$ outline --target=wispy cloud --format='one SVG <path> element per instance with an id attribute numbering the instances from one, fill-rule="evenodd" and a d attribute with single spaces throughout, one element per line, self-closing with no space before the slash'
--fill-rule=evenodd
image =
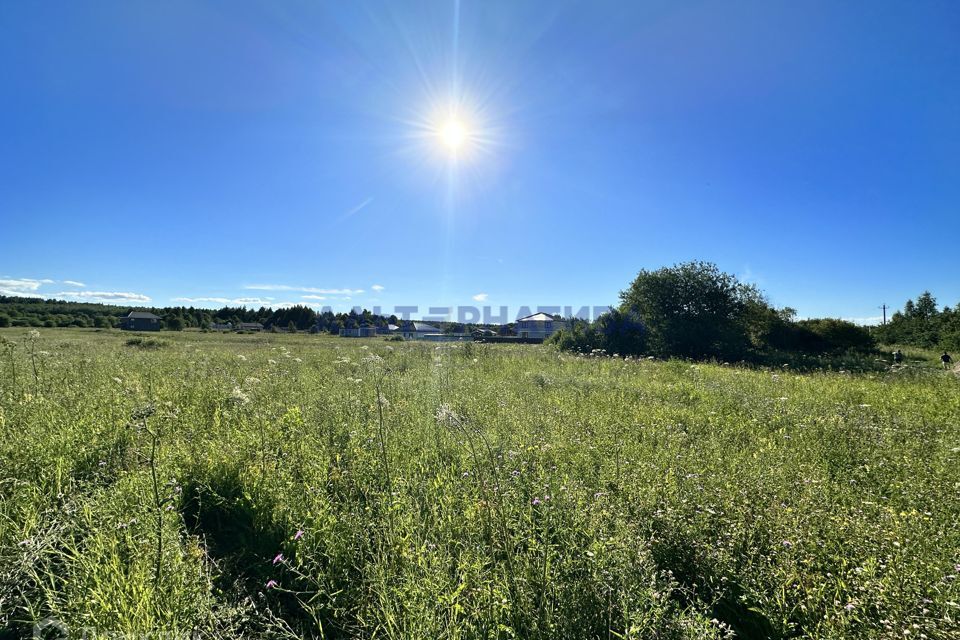
<path id="1" fill-rule="evenodd" d="M 12 278 L 8 276 L 4 276 L 0 281 L 0 295 L 19 297 L 29 297 L 33 298 L 42 297 L 47 294 L 40 294 L 36 291 L 44 284 L 50 284 L 55 281 L 47 279 L 19 278 Z"/>
<path id="2" fill-rule="evenodd" d="M 479 293 L 473 296 L 472 295 L 472 299 L 478 302 L 482 302 L 487 301 L 488 297 L 489 294 L 485 293 Z"/>
<path id="3" fill-rule="evenodd" d="M 386 288 L 383 286 L 378 284 L 375 284 L 370 287 L 370 289 L 378 293 L 384 290 Z"/>
<path id="4" fill-rule="evenodd" d="M 327 298 L 326 296 L 314 295 L 310 294 L 312 295 L 304 295 L 301 297 L 305 300 L 326 300 Z"/>
<path id="5" fill-rule="evenodd" d="M 0 287 L 7 290 L 24 292 L 35 291 L 40 288 L 43 284 L 52 284 L 54 280 L 44 279 L 18 278 L 5 278 L 0 280 Z"/>
<path id="6" fill-rule="evenodd" d="M 87 302 L 116 303 L 147 303 L 151 301 L 150 297 L 143 294 L 128 292 L 79 291 L 65 291 L 48 294 L 52 298 L 59 298 L 70 299 Z"/>
<path id="7" fill-rule="evenodd" d="M 369 205 L 375 200 L 372 196 L 367 198 L 359 204 L 349 210 L 339 217 L 337 221 L 342 221 L 347 219 L 351 217 Z"/>
<path id="8" fill-rule="evenodd" d="M 363 289 L 351 289 L 347 288 L 341 289 L 332 289 L 274 284 L 254 284 L 250 285 L 244 285 L 244 289 L 251 290 L 274 291 L 290 291 L 314 294 L 329 295 L 357 295 L 365 293 Z"/>
<path id="9" fill-rule="evenodd" d="M 82 288 L 87 287 L 85 283 L 73 280 L 63 280 L 62 283 L 68 285 Z"/>
<path id="10" fill-rule="evenodd" d="M 192 304 L 217 304 L 225 306 L 254 306 L 258 305 L 263 306 L 271 305 L 273 302 L 273 298 L 247 297 L 230 298 L 222 297 L 178 297 L 170 299 L 174 302 Z"/>
<path id="11" fill-rule="evenodd" d="M 864 326 L 869 325 L 877 325 L 881 324 L 883 320 L 883 316 L 870 316 L 868 317 L 855 317 L 841 318 L 841 319 L 855 324 Z"/>

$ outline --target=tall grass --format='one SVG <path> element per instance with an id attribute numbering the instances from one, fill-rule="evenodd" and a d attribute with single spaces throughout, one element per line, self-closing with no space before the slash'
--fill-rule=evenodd
<path id="1" fill-rule="evenodd" d="M 917 367 L 867 373 L 762 371 L 719 365 L 572 357 L 533 345 L 441 345 L 289 335 L 180 334 L 164 337 L 164 349 L 131 349 L 118 332 L 4 330 L 0 382 L 0 623 L 14 637 L 29 637 L 34 623 L 47 617 L 102 633 L 167 633 L 202 637 L 527 638 L 827 638 L 958 637 L 960 610 L 960 381 L 950 373 Z"/>

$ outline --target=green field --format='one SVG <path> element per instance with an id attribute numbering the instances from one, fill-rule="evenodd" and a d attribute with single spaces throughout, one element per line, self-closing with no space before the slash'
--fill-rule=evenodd
<path id="1" fill-rule="evenodd" d="M 572 357 L 543 346 L 405 343 L 297 335 L 154 334 L 133 345 L 121 331 L 43 330 L 37 338 L 20 329 L 0 331 L 0 624 L 13 637 L 30 637 L 35 622 L 52 617 L 69 627 L 71 636 L 166 631 L 173 637 L 553 638 L 958 638 L 960 633 L 960 382 L 954 374 L 921 365 L 874 373 L 764 371 L 718 365 Z"/>

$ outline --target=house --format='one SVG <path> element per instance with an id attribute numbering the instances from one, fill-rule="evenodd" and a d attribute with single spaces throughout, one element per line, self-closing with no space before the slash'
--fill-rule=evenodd
<path id="1" fill-rule="evenodd" d="M 536 313 L 517 320 L 514 326 L 514 331 L 516 335 L 522 338 L 532 338 L 545 339 L 549 337 L 557 331 L 566 327 L 566 323 L 546 313 Z"/>
<path id="2" fill-rule="evenodd" d="M 377 332 L 376 327 L 368 324 L 364 324 L 360 326 L 348 328 L 348 327 L 341 328 L 339 332 L 339 337 L 374 337 Z"/>
<path id="3" fill-rule="evenodd" d="M 214 322 L 209 325 L 210 330 L 221 331 L 227 331 L 232 330 L 233 326 L 231 322 L 222 323 Z"/>
<path id="4" fill-rule="evenodd" d="M 159 331 L 161 328 L 161 317 L 149 312 L 132 311 L 126 316 L 119 319 L 118 327 L 124 330 L 147 331 Z"/>
<path id="5" fill-rule="evenodd" d="M 432 325 L 421 322 L 413 322 L 412 321 L 404 324 L 400 331 L 402 335 L 405 339 L 423 339 L 429 334 L 437 334 L 442 333 L 440 329 Z"/>
<path id="6" fill-rule="evenodd" d="M 258 332 L 263 330 L 263 324 L 257 322 L 249 323 L 241 322 L 236 325 L 236 331 L 251 331 Z"/>
<path id="7" fill-rule="evenodd" d="M 376 332 L 379 335 L 391 335 L 396 334 L 400 327 L 397 325 L 388 323 L 387 326 L 377 327 Z"/>

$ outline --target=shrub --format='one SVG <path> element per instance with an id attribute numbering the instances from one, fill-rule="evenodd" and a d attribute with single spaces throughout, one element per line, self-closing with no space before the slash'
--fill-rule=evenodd
<path id="1" fill-rule="evenodd" d="M 135 336 L 126 340 L 125 345 L 142 349 L 157 349 L 169 346 L 170 343 L 164 340 L 156 338 L 139 336 Z"/>

